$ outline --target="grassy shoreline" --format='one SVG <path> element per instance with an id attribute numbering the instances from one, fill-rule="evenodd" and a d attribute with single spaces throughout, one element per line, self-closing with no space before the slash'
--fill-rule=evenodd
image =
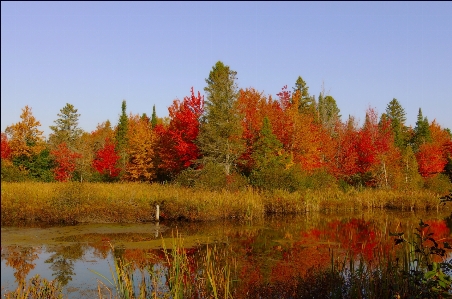
<path id="1" fill-rule="evenodd" d="M 171 185 L 139 183 L 48 183 L 30 182 L 16 183 L 2 182 L 1 193 L 1 225 L 9 225 L 38 222 L 51 223 L 126 223 L 155 221 L 155 205 L 160 205 L 161 217 L 167 219 L 185 219 L 191 221 L 205 221 L 223 219 L 234 219 L 247 220 L 263 218 L 267 214 L 279 214 L 302 213 L 311 211 L 380 209 L 415 210 L 427 210 L 450 209 L 450 205 L 442 206 L 439 202 L 439 194 L 424 190 L 418 191 L 400 191 L 367 189 L 359 191 L 353 189 L 346 192 L 336 189 L 311 190 L 290 193 L 285 191 L 260 192 L 249 188 L 239 192 L 219 191 L 208 191 Z"/>

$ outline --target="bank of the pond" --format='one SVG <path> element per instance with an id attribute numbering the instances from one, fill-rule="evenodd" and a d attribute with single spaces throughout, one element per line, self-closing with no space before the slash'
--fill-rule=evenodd
<path id="1" fill-rule="evenodd" d="M 428 191 L 399 191 L 366 189 L 362 191 L 351 190 L 347 192 L 335 189 L 317 190 L 309 190 L 291 193 L 279 190 L 271 192 L 259 192 L 250 188 L 239 192 L 231 192 L 225 191 L 217 192 L 186 188 L 172 185 L 137 183 L 40 183 L 36 182 L 14 183 L 1 182 L 1 225 L 35 222 L 54 223 L 78 223 L 145 222 L 155 220 L 156 204 L 160 206 L 160 217 L 167 219 L 185 219 L 191 221 L 201 221 L 221 219 L 258 219 L 272 213 L 282 214 L 295 213 L 303 213 L 309 211 L 336 210 L 385 209 L 415 210 L 450 209 L 450 205 L 440 205 L 439 195 Z"/>

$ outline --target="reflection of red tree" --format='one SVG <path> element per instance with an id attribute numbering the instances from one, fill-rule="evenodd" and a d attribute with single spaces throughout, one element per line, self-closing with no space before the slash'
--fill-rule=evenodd
<path id="1" fill-rule="evenodd" d="M 251 257 L 243 259 L 240 265 L 241 269 L 239 273 L 239 279 L 240 283 L 237 287 L 236 292 L 238 298 L 248 298 L 250 290 L 258 289 L 263 283 L 263 275 L 261 269 L 261 265 L 258 260 Z"/>
<path id="2" fill-rule="evenodd" d="M 360 255 L 369 261 L 375 257 L 374 255 L 378 249 L 379 252 L 388 253 L 392 243 L 377 230 L 372 222 L 366 221 L 362 219 L 351 219 L 345 222 L 343 221 L 333 221 L 327 224 L 326 228 L 322 230 L 317 229 L 313 229 L 307 232 L 301 234 L 303 238 L 311 238 L 311 240 L 324 241 L 329 241 L 335 243 L 339 243 L 341 248 L 348 250 L 352 253 L 354 257 Z"/>
<path id="3" fill-rule="evenodd" d="M 264 276 L 262 272 L 262 261 L 258 257 L 253 251 L 253 246 L 256 242 L 258 236 L 254 233 L 240 233 L 238 232 L 232 236 L 232 238 L 239 239 L 237 247 L 235 251 L 239 261 L 240 261 L 239 268 L 238 278 L 240 282 L 238 285 L 236 290 L 237 298 L 248 298 L 250 295 L 250 290 L 256 289 L 263 284 L 263 280 Z"/>
<path id="4" fill-rule="evenodd" d="M 443 220 L 429 220 L 425 222 L 430 226 L 425 229 L 431 229 L 429 230 L 435 234 L 431 236 L 436 240 L 438 240 L 444 238 L 451 238 L 451 235 L 450 230 L 447 226 L 446 222 Z"/>
<path id="5" fill-rule="evenodd" d="M 345 249 L 349 249 L 355 255 L 362 254 L 366 260 L 371 260 L 373 257 L 373 249 L 383 240 L 377 240 L 375 231 L 373 228 L 371 223 L 361 219 L 352 219 L 346 223 L 334 222 L 330 223 L 330 237 L 336 237 L 336 239 Z"/>
<path id="6" fill-rule="evenodd" d="M 426 227 L 421 230 L 421 236 L 427 236 L 427 234 L 432 233 L 431 237 L 436 241 L 440 248 L 444 248 L 444 242 L 452 243 L 452 238 L 450 230 L 447 226 L 446 222 L 443 220 L 429 220 L 424 222 L 430 225 Z M 423 245 L 430 247 L 434 245 L 431 240 L 426 240 Z M 439 256 L 434 256 L 434 261 L 441 262 L 442 258 Z"/>

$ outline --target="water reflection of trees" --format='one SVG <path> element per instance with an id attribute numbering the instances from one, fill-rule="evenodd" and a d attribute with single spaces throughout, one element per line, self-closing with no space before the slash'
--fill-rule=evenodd
<path id="1" fill-rule="evenodd" d="M 12 267 L 14 270 L 14 276 L 18 285 L 19 286 L 23 286 L 26 278 L 30 271 L 34 269 L 35 265 L 34 261 L 39 258 L 40 248 L 38 247 L 27 247 L 11 246 L 2 247 L 2 259 L 6 260 L 6 265 Z"/>
<path id="2" fill-rule="evenodd" d="M 86 249 L 86 245 L 80 243 L 76 243 L 68 246 L 59 246 L 48 249 L 48 252 L 53 254 L 44 262 L 51 264 L 49 268 L 53 271 L 52 275 L 60 282 L 62 286 L 65 286 L 68 282 L 72 280 L 72 276 L 77 275 L 74 271 L 74 262 L 82 258 Z"/>
<path id="3" fill-rule="evenodd" d="M 312 286 L 328 282 L 329 277 L 320 275 L 313 280 L 312 273 L 331 267 L 331 254 L 349 254 L 371 263 L 378 257 L 388 253 L 393 247 L 393 240 L 387 236 L 390 231 L 394 232 L 397 228 L 408 233 L 419 219 L 393 218 L 389 221 L 385 218 L 360 217 L 350 218 L 336 216 L 325 219 L 312 217 L 304 222 L 281 218 L 272 219 L 265 225 L 226 226 L 221 228 L 211 228 L 222 233 L 227 242 L 216 244 L 229 249 L 230 254 L 237 262 L 234 275 L 235 297 L 257 297 L 266 298 L 283 294 L 295 294 L 309 282 Z M 113 237 L 118 237 L 113 234 L 102 236 L 98 235 L 86 243 L 76 243 L 66 246 L 57 246 L 46 249 L 51 255 L 45 262 L 51 264 L 50 268 L 53 272 L 53 276 L 65 286 L 75 274 L 74 267 L 75 262 L 83 257 L 86 250 L 91 249 L 97 258 L 106 259 L 109 255 L 122 261 L 143 274 L 148 269 L 159 269 L 163 274 L 169 268 L 163 249 L 138 249 L 115 246 L 113 253 L 110 241 L 114 243 Z M 7 260 L 6 265 L 15 269 L 14 275 L 18 283 L 22 283 L 30 271 L 35 267 L 34 262 L 38 257 L 39 248 L 3 247 L 2 258 Z M 202 273 L 202 260 L 206 252 L 206 245 L 199 245 L 198 247 L 185 249 L 187 256 L 190 273 Z M 445 220 L 426 220 L 436 239 L 450 240 L 450 217 Z M 195 230 L 196 224 L 191 224 L 190 229 Z M 140 240 L 145 237 L 135 236 Z"/>

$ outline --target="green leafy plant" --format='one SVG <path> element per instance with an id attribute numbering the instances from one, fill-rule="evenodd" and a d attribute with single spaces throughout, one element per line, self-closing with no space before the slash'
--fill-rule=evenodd
<path id="1" fill-rule="evenodd" d="M 394 236 L 395 245 L 403 244 L 408 247 L 408 259 L 406 259 L 407 265 L 406 270 L 402 270 L 403 275 L 417 288 L 418 292 L 419 298 L 452 298 L 452 260 L 447 261 L 447 251 L 452 249 L 451 245 L 444 241 L 434 239 L 434 233 L 430 232 L 429 225 L 420 220 L 419 225 L 416 230 L 414 239 L 410 240 L 405 239 L 404 232 L 390 233 L 390 236 Z M 441 262 L 435 261 L 435 256 L 440 258 Z"/>

